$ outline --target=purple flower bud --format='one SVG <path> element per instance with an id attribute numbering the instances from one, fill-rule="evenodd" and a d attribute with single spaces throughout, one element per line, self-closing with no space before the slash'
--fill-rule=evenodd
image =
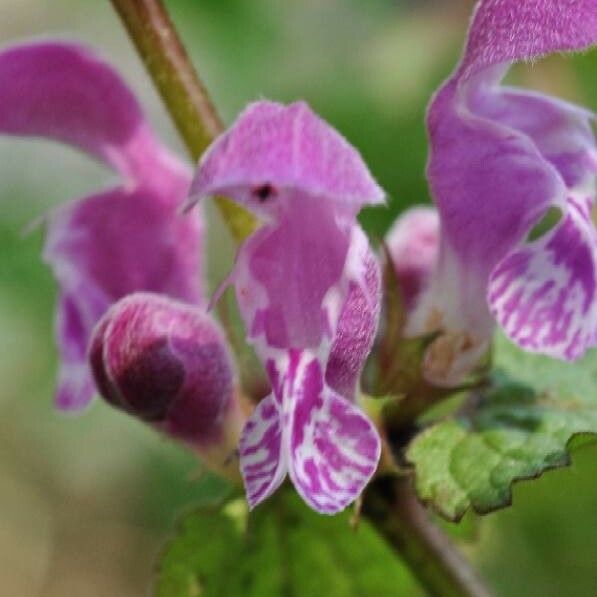
<path id="1" fill-rule="evenodd" d="M 428 283 L 436 262 L 439 248 L 439 218 L 436 210 L 429 207 L 415 207 L 405 212 L 397 219 L 387 235 L 385 241 L 399 284 L 404 304 L 407 310 L 412 310 L 425 287 Z"/>
<path id="2" fill-rule="evenodd" d="M 94 330 L 89 355 L 92 370 L 99 391 L 109 403 L 151 424 L 168 435 L 193 445 L 201 452 L 215 447 L 222 448 L 220 465 L 235 447 L 242 424 L 240 413 L 235 396 L 235 374 L 224 336 L 216 322 L 206 313 L 199 309 L 160 295 L 148 293 L 135 293 L 121 300 L 112 307 L 100 321 Z"/>

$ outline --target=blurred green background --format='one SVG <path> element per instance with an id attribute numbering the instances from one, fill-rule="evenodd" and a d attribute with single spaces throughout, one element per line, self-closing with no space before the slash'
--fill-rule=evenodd
<path id="1" fill-rule="evenodd" d="M 40 257 L 42 230 L 23 235 L 25 226 L 53 206 L 108 184 L 111 174 L 72 151 L 48 143 L 1 138 L 0 147 L 0 594 L 20 597 L 131 596 L 148 594 L 155 557 L 179 512 L 193 505 L 202 491 L 195 459 L 135 422 L 97 402 L 81 416 L 67 416 L 53 411 L 52 398 L 56 356 L 51 329 L 56 288 Z M 414 203 L 429 201 L 424 172 L 426 145 L 423 118 L 428 98 L 456 61 L 472 4 L 469 0 L 426 1 L 422 0 L 171 0 L 166 3 L 226 123 L 249 101 L 263 96 L 282 101 L 304 98 L 361 150 L 372 171 L 390 196 L 390 208 L 364 213 L 363 221 L 373 238 L 380 238 L 398 212 Z M 452 531 L 500 596 L 597 595 L 597 446 L 584 448 L 576 454 L 572 467 L 514 487 L 514 507 L 474 522 L 470 517 Z M 79 38 L 94 46 L 117 66 L 141 98 L 152 121 L 172 146 L 184 152 L 166 115 L 107 0 L 0 0 L 0 44 L 31 36 Z M 572 58 L 555 57 L 532 66 L 514 69 L 512 80 L 597 108 L 597 52 Z M 419 595 L 419 591 L 406 575 L 404 586 L 396 587 L 396 595 Z"/>

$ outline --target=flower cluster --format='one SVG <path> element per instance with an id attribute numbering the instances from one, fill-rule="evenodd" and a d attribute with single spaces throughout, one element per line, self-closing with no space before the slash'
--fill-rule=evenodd
<path id="1" fill-rule="evenodd" d="M 322 514 L 339 512 L 358 497 L 376 470 L 382 445 L 377 429 L 359 407 L 359 377 L 375 340 L 381 303 L 381 275 L 378 261 L 355 217 L 364 205 L 383 204 L 384 195 L 355 148 L 300 101 L 287 106 L 263 100 L 250 105 L 205 153 L 194 173 L 157 141 L 135 98 L 116 73 L 87 49 L 75 44 L 39 41 L 0 51 L 0 133 L 45 137 L 75 146 L 114 169 L 122 179 L 117 185 L 61 207 L 48 216 L 44 255 L 60 286 L 56 332 L 61 361 L 56 402 L 61 409 L 78 409 L 87 405 L 96 389 L 107 402 L 195 449 L 212 468 L 229 475 L 231 466 L 240 468 L 251 508 L 275 492 L 287 475 L 307 504 Z M 597 155 L 592 112 L 546 96 L 507 87 L 500 83 L 510 64 L 559 51 L 581 50 L 597 42 L 597 6 L 594 0 L 482 0 L 475 11 L 462 60 L 432 100 L 427 117 L 430 145 L 428 176 L 437 211 L 419 207 L 404 214 L 387 234 L 386 243 L 403 295 L 409 337 L 434 333 L 422 365 L 427 380 L 439 386 L 455 386 L 474 369 L 488 348 L 496 321 L 521 348 L 573 360 L 597 343 L 597 235 L 591 213 L 596 193 Z M 270 382 L 270 393 L 246 413 L 227 339 L 204 302 L 202 211 L 191 208 L 205 197 L 224 195 L 258 217 L 262 224 L 238 249 L 234 266 L 211 302 L 228 286 L 234 286 L 248 341 L 254 347 Z"/>
<path id="2" fill-rule="evenodd" d="M 355 404 L 359 376 L 374 339 L 380 304 L 380 267 L 354 217 L 362 204 L 381 202 L 384 197 L 353 147 L 301 103 L 287 107 L 263 101 L 249 107 L 230 131 L 215 142 L 202 161 L 191 188 L 192 172 L 157 142 L 132 94 L 112 69 L 82 46 L 58 42 L 16 45 L 0 54 L 0 130 L 6 134 L 41 136 L 72 144 L 117 170 L 124 179 L 119 186 L 65 206 L 48 216 L 45 255 L 60 285 L 57 339 L 62 358 L 56 402 L 61 409 L 78 409 L 88 404 L 95 387 L 111 405 L 137 416 L 160 431 L 195 448 L 214 469 L 227 474 L 245 419 L 235 384 L 235 367 L 217 323 L 207 311 L 203 296 L 201 211 L 180 211 L 185 198 L 224 193 L 266 221 L 240 248 L 232 275 L 250 341 L 254 343 L 271 381 L 272 394 L 260 403 L 245 425 L 238 450 L 250 504 L 255 505 L 278 487 L 287 470 L 305 500 L 320 512 L 336 512 L 357 497 L 376 468 L 381 443 L 373 426 Z"/>

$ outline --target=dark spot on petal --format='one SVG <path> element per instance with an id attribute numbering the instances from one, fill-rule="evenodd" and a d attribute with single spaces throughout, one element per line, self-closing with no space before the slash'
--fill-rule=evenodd
<path id="1" fill-rule="evenodd" d="M 270 198 L 275 196 L 276 192 L 275 188 L 269 183 L 265 183 L 265 184 L 258 186 L 253 189 L 252 193 L 258 200 L 258 201 L 262 203 L 266 201 Z"/>

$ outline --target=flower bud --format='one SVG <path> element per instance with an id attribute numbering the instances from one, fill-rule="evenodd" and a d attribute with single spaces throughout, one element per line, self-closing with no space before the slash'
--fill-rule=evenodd
<path id="1" fill-rule="evenodd" d="M 388 233 L 385 240 L 388 251 L 398 279 L 403 301 L 407 311 L 411 311 L 428 283 L 437 259 L 439 247 L 439 218 L 437 213 L 433 208 L 425 207 L 416 207 L 408 210 L 398 218 Z"/>
<path id="2" fill-rule="evenodd" d="M 235 374 L 224 336 L 216 322 L 206 313 L 199 309 L 163 296 L 149 293 L 136 293 L 126 297 L 114 305 L 104 316 L 95 328 L 90 346 L 89 359 L 98 390 L 107 402 L 141 419 L 170 436 L 195 447 L 208 463 L 220 471 L 235 448 L 243 421 L 235 394 Z"/>

